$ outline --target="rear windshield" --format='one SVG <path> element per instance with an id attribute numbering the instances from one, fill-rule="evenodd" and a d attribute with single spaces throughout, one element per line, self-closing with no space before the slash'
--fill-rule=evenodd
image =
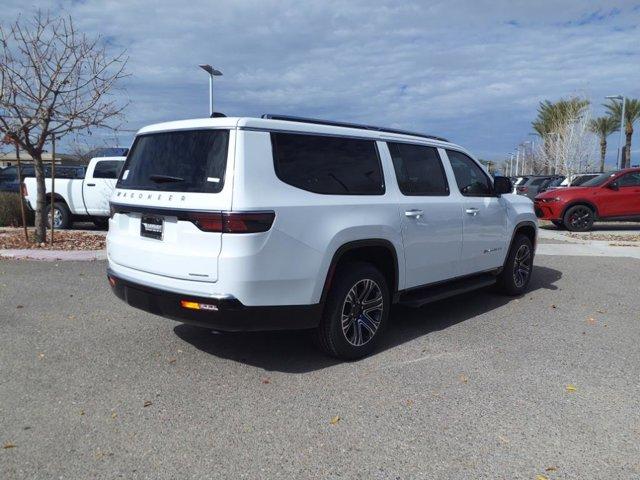
<path id="1" fill-rule="evenodd" d="M 187 131 L 165 132 L 138 136 L 128 156 L 117 185 L 118 188 L 165 191 L 217 193 L 222 190 L 226 166 L 229 130 L 195 130 Z"/>
<path id="2" fill-rule="evenodd" d="M 573 186 L 578 186 L 583 185 L 590 180 L 598 177 L 598 175 L 593 175 L 595 176 L 589 175 L 582 175 L 584 176 L 580 176 L 572 181 L 571 184 Z"/>

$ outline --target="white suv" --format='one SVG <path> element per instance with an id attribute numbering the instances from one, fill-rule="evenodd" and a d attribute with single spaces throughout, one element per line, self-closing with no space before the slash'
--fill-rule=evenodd
<path id="1" fill-rule="evenodd" d="M 368 126 L 271 115 L 260 118 L 212 118 L 164 123 L 143 128 L 138 133 L 111 198 L 111 214 L 108 237 L 108 279 L 116 295 L 134 307 L 180 321 L 224 331 L 315 328 L 320 346 L 331 355 L 351 360 L 370 353 L 385 328 L 393 302 L 416 306 L 451 295 L 496 283 L 508 294 L 522 294 L 530 279 L 538 226 L 530 199 L 510 194 L 511 182 L 503 177 L 492 178 L 466 150 L 439 137 Z"/>

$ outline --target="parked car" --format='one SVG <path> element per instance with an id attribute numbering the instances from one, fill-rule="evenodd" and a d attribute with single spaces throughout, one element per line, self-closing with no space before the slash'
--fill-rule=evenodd
<path id="1" fill-rule="evenodd" d="M 210 118 L 152 125 L 139 130 L 111 199 L 112 214 L 107 239 L 109 281 L 116 295 L 134 307 L 180 321 L 227 331 L 314 328 L 320 345 L 328 354 L 345 359 L 355 359 L 372 352 L 387 323 L 392 302 L 417 306 L 455 294 L 497 283 L 506 294 L 519 295 L 526 290 L 532 271 L 537 225 L 532 202 L 509 194 L 512 182 L 502 176 L 493 180 L 477 160 L 463 148 L 438 137 L 381 128 L 272 115 L 261 118 Z"/>
<path id="2" fill-rule="evenodd" d="M 91 159 L 83 175 L 75 178 L 66 178 L 59 176 L 57 167 L 53 198 L 51 194 L 51 181 L 49 177 L 45 180 L 47 208 L 47 218 L 50 219 L 50 209 L 54 208 L 54 227 L 60 229 L 69 228 L 74 218 L 78 219 L 85 218 L 93 221 L 98 225 L 106 225 L 109 215 L 109 198 L 115 186 L 116 180 L 125 161 L 125 157 L 99 157 Z M 37 194 L 36 178 L 32 176 L 24 178 L 23 187 L 23 193 L 30 208 L 35 209 Z"/>
<path id="3" fill-rule="evenodd" d="M 540 218 L 549 220 L 559 227 L 563 226 L 572 231 L 586 231 L 590 230 L 594 222 L 602 220 L 611 221 L 640 219 L 640 168 L 632 168 L 613 172 L 606 172 L 585 182 L 581 186 L 554 190 L 540 194 L 535 199 L 535 207 L 536 215 Z"/>
<path id="4" fill-rule="evenodd" d="M 582 173 L 580 174 L 575 174 L 569 177 L 565 178 L 559 187 L 572 187 L 579 186 L 592 179 L 599 176 L 599 173 Z"/>
<path id="5" fill-rule="evenodd" d="M 565 177 L 563 176 L 552 176 L 547 179 L 542 183 L 538 189 L 538 193 L 542 193 L 542 192 L 557 188 L 564 181 Z"/>
<path id="6" fill-rule="evenodd" d="M 551 176 L 547 175 L 529 175 L 531 176 L 521 177 L 520 181 L 516 184 L 514 193 L 526 196 L 532 200 L 533 200 L 538 193 L 540 188 Z"/>
<path id="7" fill-rule="evenodd" d="M 17 166 L 9 166 L 0 171 L 0 191 L 20 193 L 20 185 L 26 176 L 35 176 L 34 165 L 26 165 L 21 168 L 22 178 L 18 180 L 18 170 Z M 56 178 L 82 178 L 84 175 L 85 166 L 77 166 L 57 165 L 55 170 Z M 51 165 L 44 165 L 45 176 L 51 177 Z"/>

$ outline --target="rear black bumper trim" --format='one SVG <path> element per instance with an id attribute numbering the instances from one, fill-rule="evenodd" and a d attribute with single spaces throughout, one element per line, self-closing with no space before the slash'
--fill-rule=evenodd
<path id="1" fill-rule="evenodd" d="M 111 288 L 116 296 L 131 306 L 156 315 L 182 322 L 222 331 L 251 331 L 290 330 L 314 328 L 319 324 L 323 304 L 278 306 L 246 306 L 234 298 L 223 298 L 219 299 L 180 294 L 151 287 L 126 280 L 108 269 L 107 274 L 110 279 Z M 179 305 L 182 300 L 214 305 L 218 311 L 185 309 Z"/>

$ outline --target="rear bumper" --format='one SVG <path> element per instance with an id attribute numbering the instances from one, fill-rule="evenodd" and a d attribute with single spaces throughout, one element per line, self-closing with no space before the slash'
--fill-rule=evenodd
<path id="1" fill-rule="evenodd" d="M 184 295 L 157 289 L 123 279 L 108 268 L 107 273 L 114 294 L 131 306 L 150 313 L 182 322 L 222 331 L 257 331 L 306 329 L 316 327 L 319 323 L 323 304 L 280 306 L 246 306 L 233 297 L 217 299 Z M 194 310 L 181 307 L 181 301 L 201 303 L 214 306 L 215 310 Z"/>

